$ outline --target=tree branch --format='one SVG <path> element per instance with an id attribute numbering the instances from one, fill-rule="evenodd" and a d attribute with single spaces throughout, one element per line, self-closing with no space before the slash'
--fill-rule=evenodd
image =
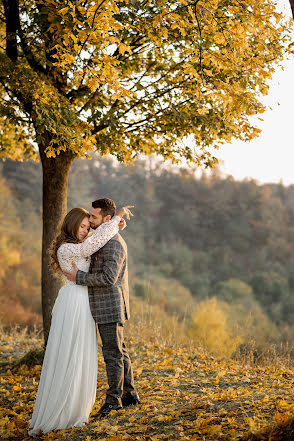
<path id="1" fill-rule="evenodd" d="M 148 122 L 152 117 L 153 116 L 157 116 L 166 112 L 169 108 L 169 106 L 168 106 L 164 108 L 157 111 L 158 112 L 153 113 L 149 116 L 144 119 L 141 120 L 134 123 L 131 123 L 126 126 L 130 128 L 131 129 L 127 129 L 126 132 L 129 133 L 136 131 L 139 128 L 146 126 Z M 174 106 L 176 108 L 190 101 L 190 99 L 188 99 L 181 101 L 181 102 Z M 135 124 L 137 125 L 135 127 L 131 127 Z"/>
<path id="2" fill-rule="evenodd" d="M 95 29 L 94 25 L 96 16 L 100 8 L 106 0 L 101 0 L 100 4 L 97 7 L 95 11 L 93 16 L 92 25 L 93 31 L 95 31 Z M 78 54 L 77 53 L 77 57 L 79 57 L 85 46 L 90 36 L 90 33 L 89 33 L 86 38 L 84 42 L 82 43 L 81 48 Z"/>
<path id="3" fill-rule="evenodd" d="M 4 7 L 5 11 L 7 40 L 6 53 L 9 58 L 13 61 L 16 61 L 18 55 L 17 46 L 17 34 L 19 35 L 22 49 L 25 56 L 29 64 L 33 70 L 40 72 L 45 73 L 46 71 L 43 66 L 38 63 L 33 55 L 33 54 L 26 41 L 25 35 L 23 31 L 20 23 L 19 8 L 18 0 L 3 0 Z"/>
<path id="4" fill-rule="evenodd" d="M 21 47 L 26 58 L 31 68 L 37 72 L 46 73 L 46 69 L 40 64 L 38 63 L 26 41 L 25 35 L 21 27 L 20 22 L 19 25 L 19 34 L 21 42 Z"/>
<path id="5" fill-rule="evenodd" d="M 156 89 L 155 91 L 148 94 L 148 96 L 153 95 L 159 92 L 161 92 L 159 94 L 152 97 L 152 99 L 156 99 L 160 98 L 169 92 L 173 90 L 179 86 L 180 85 L 187 81 L 187 79 L 185 79 L 180 82 L 167 89 L 163 90 L 165 89 L 160 90 Z M 141 99 L 137 101 L 133 104 L 125 111 L 119 116 L 120 119 L 120 117 L 125 115 L 134 108 L 138 106 L 139 104 L 148 102 L 150 100 L 144 100 L 145 97 L 142 97 Z M 151 86 L 152 85 L 157 83 L 155 82 L 150 85 L 149 84 L 146 88 Z"/>
<path id="6" fill-rule="evenodd" d="M 46 61 L 45 74 L 52 78 L 53 82 L 60 93 L 63 95 L 65 94 L 66 84 L 66 79 L 62 72 L 55 67 L 54 64 L 56 60 L 53 56 L 57 51 L 51 47 L 54 46 L 54 36 L 50 30 L 50 22 L 48 16 L 48 12 L 45 2 L 37 0 L 36 5 L 38 9 L 40 15 L 42 15 L 42 20 L 40 23 L 41 34 L 45 44 L 45 53 Z"/>
<path id="7" fill-rule="evenodd" d="M 6 28 L 6 54 L 12 62 L 16 62 L 18 54 L 17 47 L 17 32 L 19 25 L 19 18 L 18 14 L 19 8 L 18 0 L 3 0 L 4 10 L 5 14 Z"/>
<path id="8" fill-rule="evenodd" d="M 15 89 L 11 91 L 8 87 L 4 79 L 2 78 L 0 78 L 0 82 L 6 91 L 9 96 L 11 96 L 10 93 L 12 93 L 14 97 L 16 97 L 19 103 L 20 104 L 16 104 L 21 108 L 27 113 L 29 119 L 31 117 L 32 111 L 32 103 L 27 99 L 25 99 L 20 90 L 17 90 Z"/>
<path id="9" fill-rule="evenodd" d="M 292 12 L 293 20 L 294 18 L 294 0 L 289 0 L 290 2 L 290 4 Z"/>

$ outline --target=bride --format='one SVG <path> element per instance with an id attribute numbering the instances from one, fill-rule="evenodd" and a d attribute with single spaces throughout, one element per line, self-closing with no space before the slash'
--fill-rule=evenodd
<path id="1" fill-rule="evenodd" d="M 66 284 L 60 290 L 52 311 L 52 321 L 42 368 L 40 380 L 33 413 L 30 423 L 29 436 L 35 436 L 41 433 L 45 434 L 53 430 L 86 425 L 96 397 L 97 369 L 97 349 L 96 326 L 90 310 L 87 287 L 78 285 L 66 279 Z M 60 232 L 52 246 L 52 265 L 55 270 L 71 270 L 73 261 L 77 264 L 78 268 L 84 271 L 88 271 L 90 263 L 90 256 L 106 244 L 112 237 L 118 233 L 119 227 L 124 228 L 126 224 L 123 218 L 125 214 L 128 220 L 132 214 L 129 209 L 130 205 L 119 210 L 113 218 L 96 229 L 93 234 L 88 236 L 90 225 L 88 212 L 82 208 L 73 208 L 65 217 Z"/>

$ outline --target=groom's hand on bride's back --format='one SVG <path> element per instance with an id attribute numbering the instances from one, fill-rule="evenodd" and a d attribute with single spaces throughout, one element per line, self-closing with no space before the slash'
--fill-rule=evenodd
<path id="1" fill-rule="evenodd" d="M 74 270 L 70 272 L 71 271 L 63 271 L 64 276 L 69 280 L 75 283 L 76 281 L 76 276 L 78 269 L 77 264 L 76 266 L 75 262 L 72 262 L 72 267 L 73 265 Z"/>

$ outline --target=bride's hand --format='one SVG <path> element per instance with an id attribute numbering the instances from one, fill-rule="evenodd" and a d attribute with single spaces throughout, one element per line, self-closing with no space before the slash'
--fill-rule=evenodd
<path id="1" fill-rule="evenodd" d="M 116 214 L 116 215 L 121 217 L 122 219 L 124 215 L 129 220 L 131 215 L 132 216 L 133 216 L 132 211 L 131 213 L 130 208 L 132 208 L 135 206 L 132 206 L 128 205 L 130 206 L 125 206 L 120 209 Z"/>
<path id="2" fill-rule="evenodd" d="M 118 225 L 121 230 L 124 230 L 127 225 L 127 224 L 124 218 L 122 218 Z"/>

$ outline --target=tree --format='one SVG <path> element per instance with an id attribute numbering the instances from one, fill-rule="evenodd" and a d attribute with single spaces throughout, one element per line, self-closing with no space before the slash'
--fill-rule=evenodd
<path id="1" fill-rule="evenodd" d="M 247 301 L 251 302 L 254 298 L 253 293 L 251 286 L 240 280 L 236 279 L 228 279 L 228 280 L 220 282 L 216 285 L 215 293 L 217 298 L 228 303 L 228 304 L 239 303 L 243 302 L 244 304 Z"/>
<path id="2" fill-rule="evenodd" d="M 287 316 L 294 312 L 291 309 L 293 303 L 289 304 L 289 298 L 291 297 L 289 289 L 289 282 L 287 277 L 274 271 L 262 272 L 260 271 L 253 274 L 250 283 L 253 288 L 255 297 L 260 303 L 271 318 L 277 323 L 283 322 Z"/>
<path id="3" fill-rule="evenodd" d="M 191 326 L 189 331 L 190 337 L 196 341 L 196 342 L 214 355 L 224 357 L 231 357 L 234 352 L 242 342 L 242 337 L 239 336 L 233 333 L 229 325 L 229 313 L 225 309 L 223 304 L 214 297 L 213 298 L 201 301 L 197 305 L 193 314 Z"/>
<path id="4" fill-rule="evenodd" d="M 293 17 L 294 19 L 294 0 L 289 0 L 290 2 L 291 9 Z"/>
<path id="5" fill-rule="evenodd" d="M 161 0 L 154 2 L 131 0 L 73 0 L 3 0 L 1 10 L 0 97 L 0 129 L 1 156 L 18 160 L 27 157 L 37 157 L 35 148 L 37 144 L 43 170 L 43 210 L 42 291 L 45 340 L 48 334 L 52 309 L 59 283 L 48 270 L 49 260 L 47 251 L 66 208 L 67 178 L 71 164 L 77 156 L 87 156 L 88 150 L 97 149 L 101 154 L 112 153 L 121 161 L 130 161 L 139 154 L 157 153 L 165 159 L 171 158 L 175 162 L 184 159 L 191 163 L 213 166 L 217 160 L 208 148 L 235 138 L 250 140 L 260 131 L 250 123 L 249 116 L 265 111 L 258 97 L 267 93 L 269 80 L 277 64 L 281 61 L 287 42 L 287 25 L 276 11 L 272 0 L 193 0 Z"/>

